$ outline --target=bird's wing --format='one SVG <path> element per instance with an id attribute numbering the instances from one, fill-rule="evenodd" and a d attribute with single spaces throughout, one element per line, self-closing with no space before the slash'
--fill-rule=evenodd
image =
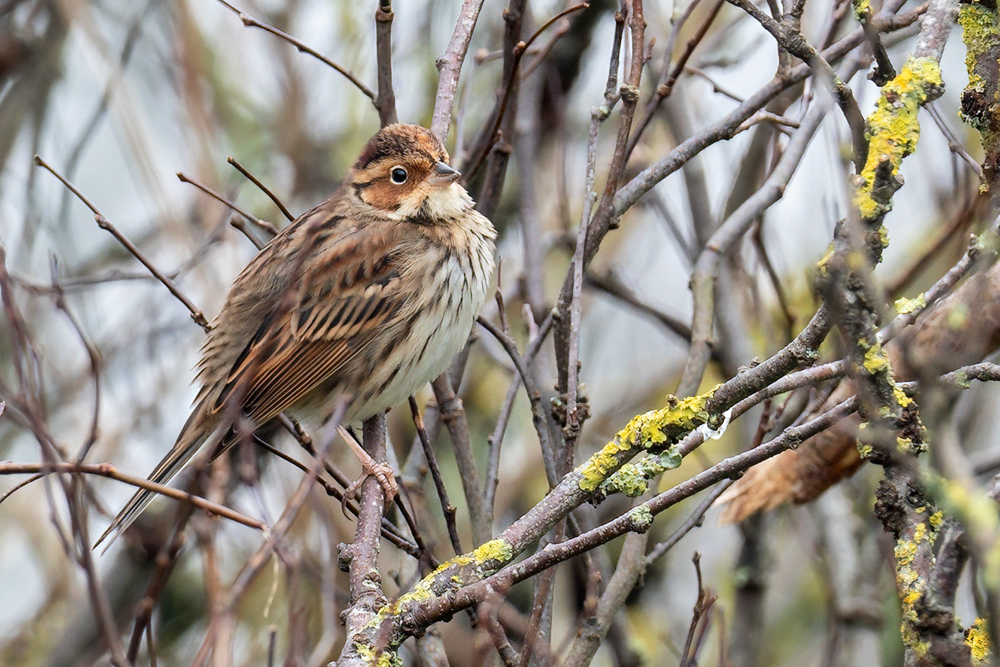
<path id="1" fill-rule="evenodd" d="M 149 476 L 150 480 L 165 485 L 199 450 L 207 440 L 219 444 L 232 420 L 216 416 L 227 409 L 230 395 L 246 417 L 261 426 L 336 375 L 343 365 L 372 341 L 378 332 L 391 324 L 405 306 L 397 253 L 407 242 L 375 222 L 359 227 L 338 216 L 316 216 L 314 225 L 289 232 L 306 234 L 300 253 L 286 258 L 284 266 L 268 266 L 265 270 L 290 272 L 283 295 L 261 295 L 262 304 L 273 304 L 227 374 L 220 378 L 223 385 L 218 393 L 207 386 L 172 449 Z M 113 534 L 120 534 L 131 524 L 154 497 L 152 492 L 140 488 L 94 546 Z M 274 277 L 257 274 L 259 286 L 278 282 Z M 242 313 L 227 313 L 227 317 L 239 317 Z"/>
<path id="2" fill-rule="evenodd" d="M 405 303 L 398 261 L 399 239 L 382 231 L 374 224 L 345 233 L 339 237 L 312 241 L 316 251 L 304 253 L 299 275 L 248 343 L 227 377 L 213 409 L 223 411 L 231 395 L 245 414 L 256 425 L 268 421 L 335 377 L 340 370 L 401 312 Z"/>

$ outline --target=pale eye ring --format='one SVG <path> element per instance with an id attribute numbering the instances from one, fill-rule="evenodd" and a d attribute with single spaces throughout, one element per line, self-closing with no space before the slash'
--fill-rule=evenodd
<path id="1" fill-rule="evenodd" d="M 408 175 L 406 169 L 401 166 L 395 166 L 390 171 L 390 178 L 393 184 L 401 185 L 406 182 Z"/>

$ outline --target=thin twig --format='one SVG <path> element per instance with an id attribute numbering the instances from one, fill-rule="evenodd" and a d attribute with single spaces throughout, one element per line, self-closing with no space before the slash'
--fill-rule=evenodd
<path id="1" fill-rule="evenodd" d="M 258 28 L 276 36 L 294 46 L 298 51 L 313 56 L 345 77 L 363 94 L 375 103 L 377 98 L 373 92 L 350 72 L 319 53 L 294 37 L 239 10 L 225 0 L 217 0 L 223 5 L 235 13 L 246 27 Z"/>
<path id="2" fill-rule="evenodd" d="M 277 234 L 279 230 L 270 223 L 260 219 L 246 211 L 205 185 L 189 177 L 182 172 L 177 172 L 176 175 L 181 182 L 190 184 L 210 196 L 269 233 L 273 236 Z"/>
<path id="3" fill-rule="evenodd" d="M 496 490 L 499 478 L 499 467 L 501 447 L 513 406 L 514 401 L 522 382 L 520 372 L 511 381 L 492 434 L 488 438 L 490 449 L 488 465 L 485 483 L 485 502 L 487 509 L 492 517 Z M 551 311 L 536 331 L 529 332 L 530 337 L 525 352 L 522 356 L 524 362 L 529 369 L 542 344 L 552 329 L 555 320 Z M 525 304 L 525 316 L 530 326 L 534 324 L 529 307 Z"/>
<path id="4" fill-rule="evenodd" d="M 876 67 L 871 76 L 872 81 L 880 88 L 896 77 L 896 72 L 882 42 L 878 31 L 873 24 L 873 15 L 870 6 L 862 4 L 857 5 L 862 8 L 858 19 L 862 26 L 867 41 L 875 57 Z"/>
<path id="5" fill-rule="evenodd" d="M 662 78 L 657 87 L 655 94 L 648 102 L 643 117 L 639 122 L 629 142 L 627 149 L 627 154 L 631 154 L 654 115 L 658 107 L 672 92 L 675 84 L 697 46 L 704 38 L 726 0 L 715 0 L 705 19 L 691 38 L 687 43 L 683 52 L 677 60 L 672 69 L 665 66 Z M 673 41 L 680 28 L 676 26 L 671 34 L 671 41 Z M 669 65 L 669 59 L 672 54 L 669 50 L 666 55 L 666 65 Z M 688 8 L 692 9 L 698 3 L 692 2 Z"/>
<path id="6" fill-rule="evenodd" d="M 77 458 L 77 463 L 83 463 L 98 438 L 101 401 L 101 387 L 100 376 L 102 364 L 100 354 L 98 350 L 85 334 L 82 327 L 67 305 L 61 288 L 59 284 L 58 266 L 54 255 L 50 260 L 50 270 L 56 307 L 64 314 L 82 344 L 87 352 L 94 389 L 94 400 L 90 428 L 83 444 L 80 448 Z"/>
<path id="7" fill-rule="evenodd" d="M 451 504 L 437 460 L 430 442 L 415 398 L 411 396 L 409 402 L 412 418 L 434 483 L 441 503 L 450 540 L 456 555 L 464 552 L 462 548 L 456 522 L 457 508 Z"/>
<path id="8" fill-rule="evenodd" d="M 476 321 L 498 340 L 510 357 L 516 368 L 526 391 L 531 408 L 534 426 L 539 439 L 550 483 L 554 483 L 558 478 L 555 465 L 553 445 L 549 437 L 547 420 L 541 400 L 541 393 L 536 384 L 528 364 L 517 348 L 516 341 L 508 334 L 491 322 L 480 316 Z"/>
<path id="9" fill-rule="evenodd" d="M 416 558 L 420 558 L 423 551 L 422 545 L 417 541 L 412 542 L 406 539 L 401 529 L 384 517 L 382 526 L 383 532 L 383 537 L 408 554 Z M 314 458 L 318 455 L 312 441 L 299 424 L 283 413 L 278 418 L 279 423 L 300 445 L 309 454 Z M 342 492 L 325 484 L 323 478 L 317 478 L 327 493 L 342 503 L 342 507 L 352 514 L 357 516 L 358 509 L 356 504 L 345 498 Z M 351 485 L 351 480 L 342 472 L 327 460 L 324 459 L 324 469 L 341 488 L 346 489 Z M 261 441 L 257 441 L 258 446 L 263 446 L 306 473 L 308 469 L 302 464 L 265 444 Z M 416 541 L 418 536 L 414 535 Z"/>
<path id="10" fill-rule="evenodd" d="M 813 72 L 808 64 L 803 63 L 777 76 L 743 101 L 737 108 L 682 142 L 666 156 L 656 161 L 618 189 L 611 214 L 613 219 L 621 216 L 628 210 L 647 192 L 665 178 L 679 169 L 695 155 L 718 142 L 730 138 L 734 130 L 744 121 L 783 91 L 805 80 Z M 876 17 L 880 30 L 898 30 L 913 25 L 928 10 L 925 3 L 910 11 L 896 16 Z M 859 30 L 846 36 L 821 53 L 827 63 L 841 58 L 864 41 L 863 31 Z M 607 231 L 606 227 L 592 228 L 592 234 L 600 234 L 601 239 Z M 597 245 L 599 239 L 595 237 L 593 245 Z"/>
<path id="11" fill-rule="evenodd" d="M 474 539 L 476 543 L 482 543 L 489 539 L 492 528 L 488 522 L 480 486 L 480 476 L 471 444 L 471 436 L 461 399 L 456 395 L 446 371 L 432 382 L 432 386 L 441 416 L 449 432 L 454 449 L 455 459 L 462 483 Z"/>
<path id="12" fill-rule="evenodd" d="M 460 74 L 477 21 L 484 0 L 463 0 L 453 33 L 444 54 L 434 62 L 440 74 L 430 130 L 444 144 L 449 130 Z"/>
<path id="13" fill-rule="evenodd" d="M 397 116 L 395 98 L 392 81 L 392 57 L 391 30 L 394 15 L 392 9 L 391 0 L 379 0 L 379 5 L 375 13 L 377 66 L 378 95 L 374 100 L 379 113 L 381 127 L 397 122 Z"/>
<path id="14" fill-rule="evenodd" d="M 229 156 L 226 161 L 239 171 L 245 177 L 261 190 L 279 209 L 289 222 L 295 219 L 295 218 L 278 197 L 255 176 L 233 157 Z"/>
<path id="15" fill-rule="evenodd" d="M 508 565 L 495 574 L 442 596 L 412 603 L 412 609 L 401 609 L 410 619 L 423 625 L 453 614 L 458 610 L 479 602 L 492 590 L 503 590 L 538 573 L 627 533 L 648 529 L 649 523 L 640 519 L 647 511 L 654 516 L 701 491 L 782 452 L 826 429 L 857 409 L 857 401 L 852 397 L 812 420 L 797 427 L 789 428 L 773 440 L 754 449 L 725 459 L 609 522 L 557 544 L 550 544 L 544 549 L 520 561 Z"/>
<path id="16" fill-rule="evenodd" d="M 70 473 L 95 475 L 115 480 L 190 504 L 211 514 L 217 515 L 259 531 L 268 529 L 265 524 L 226 507 L 192 494 L 118 471 L 113 465 L 107 463 L 91 464 L 82 464 L 65 462 L 47 463 L 17 463 L 9 462 L 0 462 L 0 475 L 21 474 L 36 474 L 40 477 L 53 473 L 65 474 Z"/>
<path id="17" fill-rule="evenodd" d="M 671 549 L 686 535 L 693 529 L 701 526 L 704 521 L 704 516 L 721 494 L 732 484 L 732 480 L 726 480 L 714 488 L 680 526 L 665 540 L 655 545 L 646 558 L 647 567 L 651 566 Z"/>
<path id="18" fill-rule="evenodd" d="M 475 175 L 488 155 L 496 140 L 518 78 L 517 71 L 524 54 L 532 43 L 536 39 L 550 26 L 559 19 L 572 13 L 588 8 L 589 4 L 584 2 L 561 11 L 542 25 L 526 42 L 518 42 L 515 46 L 512 53 L 512 63 L 509 74 L 505 78 L 503 92 L 492 127 L 488 134 L 483 135 L 486 141 L 480 140 L 481 145 L 477 158 L 471 162 L 471 166 L 464 170 L 466 180 Z"/>
<path id="19" fill-rule="evenodd" d="M 36 164 L 50 172 L 85 205 L 93 212 L 98 226 L 108 232 L 131 254 L 151 272 L 189 311 L 193 320 L 207 332 L 211 329 L 203 313 L 180 290 L 167 276 L 157 269 L 133 243 L 126 237 L 69 181 L 59 173 L 39 156 L 35 154 L 34 159 Z"/>
<path id="20" fill-rule="evenodd" d="M 218 602 L 218 611 L 213 616 L 198 656 L 206 655 L 223 626 L 228 622 L 227 617 L 233 613 L 252 583 L 271 559 L 303 506 L 313 485 L 336 438 L 337 431 L 350 402 L 348 398 L 341 397 L 337 402 L 330 418 L 324 427 L 316 456 L 308 472 L 300 481 L 295 491 L 289 499 L 281 515 L 271 529 L 267 531 L 265 540 L 245 564 L 235 578 L 233 583 Z M 376 541 L 378 533 L 378 524 L 376 524 Z"/>

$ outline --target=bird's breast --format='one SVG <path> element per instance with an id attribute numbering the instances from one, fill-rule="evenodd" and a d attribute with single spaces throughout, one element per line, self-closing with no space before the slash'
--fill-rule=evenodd
<path id="1" fill-rule="evenodd" d="M 379 411 L 403 402 L 428 382 L 444 372 L 450 362 L 465 346 L 476 318 L 487 297 L 494 269 L 492 239 L 483 238 L 463 248 L 436 247 L 419 264 L 424 269 L 407 271 L 407 279 L 414 281 L 412 294 L 419 295 L 393 324 L 386 329 L 366 352 L 365 371 L 371 374 L 363 394 L 355 397 L 354 419 L 364 419 Z"/>

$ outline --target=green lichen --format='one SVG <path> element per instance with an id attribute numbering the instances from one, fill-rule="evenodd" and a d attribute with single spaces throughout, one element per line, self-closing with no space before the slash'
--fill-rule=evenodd
<path id="1" fill-rule="evenodd" d="M 920 131 L 917 113 L 920 106 L 926 102 L 930 93 L 942 85 L 940 68 L 937 62 L 930 58 L 911 58 L 896 77 L 885 85 L 875 110 L 867 119 L 869 143 L 868 157 L 860 175 L 861 184 L 855 200 L 863 220 L 875 221 L 891 208 L 887 198 L 875 193 L 876 175 L 883 162 L 888 162 L 892 177 L 897 177 L 903 159 L 914 151 L 917 145 Z"/>
<path id="2" fill-rule="evenodd" d="M 666 443 L 675 444 L 683 436 L 710 420 L 705 408 L 706 402 L 715 393 L 715 388 L 703 394 L 679 400 L 669 395 L 665 407 L 636 416 L 618 433 L 614 439 L 593 455 L 575 471 L 582 476 L 579 483 L 581 490 L 590 492 L 594 491 L 615 471 L 636 454 L 638 448 L 659 449 Z"/>
<path id="3" fill-rule="evenodd" d="M 978 57 L 989 52 L 995 46 L 997 33 L 999 29 L 997 12 L 976 2 L 971 2 L 962 6 L 959 15 L 958 20 L 963 30 L 963 40 L 967 49 L 966 66 L 969 77 L 969 83 L 966 90 L 985 92 L 985 84 L 978 72 L 977 61 Z M 977 120 L 966 118 L 965 120 L 975 127 Z"/>
<path id="4" fill-rule="evenodd" d="M 607 497 L 616 493 L 620 493 L 633 498 L 640 496 L 648 490 L 650 480 L 668 470 L 675 469 L 681 465 L 683 458 L 675 446 L 671 446 L 658 455 L 648 455 L 633 463 L 627 463 L 622 466 L 599 486 L 599 496 Z"/>
<path id="5" fill-rule="evenodd" d="M 649 508 L 643 504 L 630 511 L 627 515 L 632 525 L 633 530 L 637 532 L 644 532 L 651 527 L 653 520 L 653 516 Z"/>
<path id="6" fill-rule="evenodd" d="M 621 493 L 628 497 L 634 498 L 640 496 L 648 490 L 648 481 L 646 477 L 637 465 L 630 463 L 624 465 L 607 479 L 600 487 L 602 495 L 607 496 L 617 493 Z"/>
<path id="7" fill-rule="evenodd" d="M 870 4 L 869 0 L 853 0 L 853 8 L 856 20 L 861 20 L 870 9 Z"/>
<path id="8" fill-rule="evenodd" d="M 662 468 L 662 471 L 676 469 L 681 465 L 683 458 L 681 454 L 676 447 L 671 447 L 660 453 L 659 462 Z"/>
<path id="9" fill-rule="evenodd" d="M 926 307 L 926 301 L 924 295 L 920 294 L 915 299 L 901 298 L 896 301 L 895 304 L 896 311 L 900 314 L 910 314 L 918 312 L 922 310 Z"/>

